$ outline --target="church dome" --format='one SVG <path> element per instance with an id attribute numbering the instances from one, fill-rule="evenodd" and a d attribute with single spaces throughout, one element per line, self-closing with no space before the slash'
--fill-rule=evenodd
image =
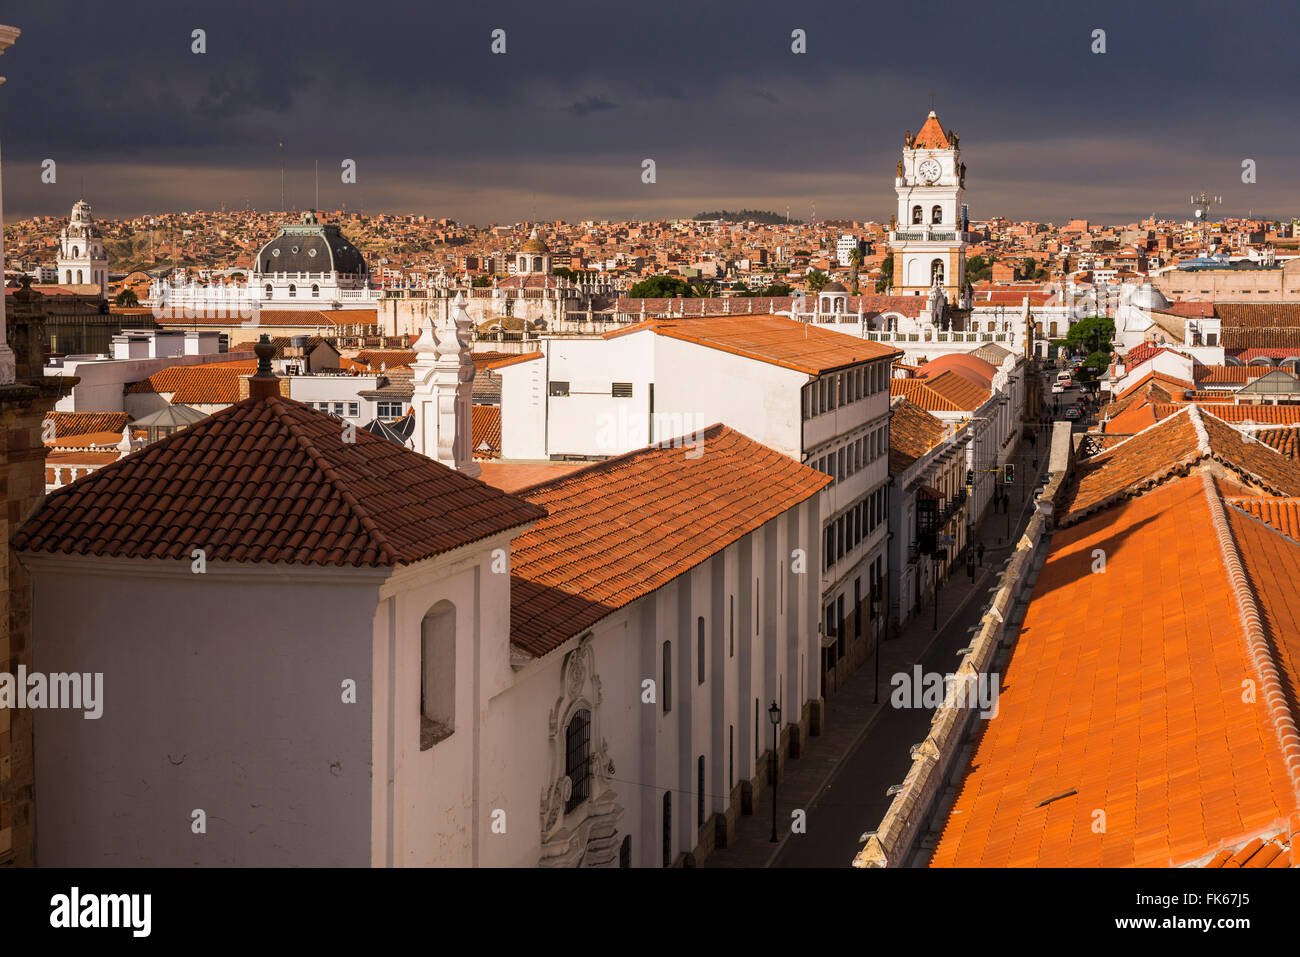
<path id="1" fill-rule="evenodd" d="M 521 246 L 519 250 L 521 253 L 536 254 L 546 254 L 550 252 L 549 248 L 545 242 L 539 238 L 535 229 L 528 238 Z"/>
<path id="2" fill-rule="evenodd" d="M 282 224 L 279 234 L 264 245 L 257 254 L 254 268 L 259 275 L 288 272 L 338 273 L 362 275 L 368 272 L 362 254 L 340 231 L 336 224 L 321 224 L 314 212 L 305 213 L 300 224 Z"/>
<path id="3" fill-rule="evenodd" d="M 836 281 L 837 282 L 831 282 L 821 288 L 821 293 L 847 293 L 848 289 L 843 284 Z"/>

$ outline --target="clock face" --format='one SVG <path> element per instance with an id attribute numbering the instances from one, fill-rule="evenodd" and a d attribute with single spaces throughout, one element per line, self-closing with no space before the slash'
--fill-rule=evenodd
<path id="1" fill-rule="evenodd" d="M 941 168 L 939 163 L 932 159 L 927 159 L 920 164 L 918 168 L 918 173 L 923 182 L 927 183 L 931 183 L 938 179 L 941 173 Z"/>

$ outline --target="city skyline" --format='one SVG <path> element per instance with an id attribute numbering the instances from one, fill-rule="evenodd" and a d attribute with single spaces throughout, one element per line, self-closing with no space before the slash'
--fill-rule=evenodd
<path id="1" fill-rule="evenodd" d="M 101 11 L 78 12 L 96 44 L 69 49 L 60 23 L 69 8 L 56 4 L 13 11 L 24 38 L 7 56 L 4 112 L 9 217 L 57 215 L 84 194 L 104 218 L 196 209 L 280 206 L 280 141 L 284 146 L 286 207 L 316 206 L 315 162 L 320 162 L 320 207 L 445 217 L 469 223 L 683 218 L 715 208 L 768 208 L 806 220 L 815 202 L 819 219 L 888 220 L 893 163 L 905 130 L 917 130 L 933 102 L 943 124 L 963 134 L 972 219 L 1129 222 L 1148 217 L 1186 219 L 1187 196 L 1202 189 L 1224 196 L 1223 216 L 1289 218 L 1292 203 L 1281 172 L 1297 136 L 1272 120 L 1285 109 L 1285 85 L 1268 82 L 1268 62 L 1285 55 L 1287 9 L 1269 20 L 1227 23 L 1207 4 L 1130 11 L 1114 6 L 1057 15 L 1021 3 L 995 22 L 974 8 L 918 13 L 756 4 L 741 18 L 723 4 L 700 9 L 624 11 L 614 23 L 598 8 L 557 18 L 520 5 L 482 13 L 410 9 L 338 28 L 335 20 L 308 22 L 241 3 L 219 23 L 166 8 L 119 23 Z M 1234 49 L 1265 65 L 1248 97 L 1206 69 Z M 344 159 L 356 160 L 356 184 L 339 181 Z M 1241 183 L 1244 159 L 1256 161 L 1257 182 Z M 793 30 L 806 31 L 807 53 L 792 53 Z M 491 53 L 494 29 L 505 30 L 505 54 Z M 56 183 L 42 183 L 42 162 L 56 162 Z M 642 183 L 642 161 L 656 163 L 655 183 Z M 1106 53 L 1093 53 L 1097 29 L 1105 30 Z M 203 54 L 193 53 L 195 29 L 205 30 Z M 63 60 L 72 65 L 52 72 L 39 65 Z M 125 45 L 149 55 L 121 58 Z"/>

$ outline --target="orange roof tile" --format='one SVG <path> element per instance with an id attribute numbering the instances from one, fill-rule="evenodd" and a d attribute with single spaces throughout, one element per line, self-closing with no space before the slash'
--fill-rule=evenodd
<path id="1" fill-rule="evenodd" d="M 889 466 L 891 472 L 902 472 L 941 442 L 947 429 L 944 423 L 915 404 L 905 398 L 891 403 L 889 446 L 890 459 Z"/>
<path id="2" fill-rule="evenodd" d="M 130 420 L 130 416 L 125 412 L 68 412 L 52 411 L 44 417 L 55 424 L 55 438 L 87 434 L 95 432 L 115 432 L 120 436 L 122 430 Z"/>
<path id="3" fill-rule="evenodd" d="M 824 488 L 831 479 L 719 423 L 703 432 L 703 454 L 694 454 L 694 447 L 652 447 L 600 462 L 517 493 L 519 497 L 546 510 L 547 516 L 513 542 L 511 641 L 535 655 L 545 654 L 619 608 L 650 593 Z"/>
<path id="4" fill-rule="evenodd" d="M 501 406 L 475 404 L 471 406 L 471 425 L 473 457 L 478 458 L 498 458 L 501 453 Z"/>
<path id="5" fill-rule="evenodd" d="M 14 548 L 33 551 L 189 561 L 191 549 L 204 548 L 209 560 L 383 566 L 420 560 L 540 518 L 545 511 L 364 430 L 355 430 L 354 441 L 345 443 L 339 421 L 289 399 L 247 399 L 53 493 L 13 538 Z"/>
<path id="6" fill-rule="evenodd" d="M 949 141 L 938 120 L 935 112 L 931 110 L 925 122 L 916 136 L 913 146 L 918 149 L 951 149 Z"/>
<path id="7" fill-rule="evenodd" d="M 509 366 L 541 358 L 543 354 L 539 351 L 512 355 L 504 358 L 498 358 L 484 364 L 484 368 L 495 370 Z M 476 359 L 476 368 L 478 367 L 478 363 Z"/>
<path id="8" fill-rule="evenodd" d="M 1229 468 L 1238 479 L 1272 494 L 1300 496 L 1300 464 L 1261 442 L 1251 440 L 1209 412 L 1188 405 L 1175 414 L 1079 464 L 1063 492 L 1060 522 L 1067 525 L 1079 521 L 1094 511 L 1168 481 L 1172 477 L 1186 474 L 1193 466 L 1211 459 Z"/>
<path id="9" fill-rule="evenodd" d="M 901 352 L 885 345 L 781 316 L 744 315 L 715 317 L 655 320 L 637 324 L 637 328 L 607 333 L 606 338 L 650 328 L 657 334 L 791 369 L 813 376 L 873 360 L 901 356 Z"/>
<path id="10" fill-rule="evenodd" d="M 577 462 L 505 462 L 498 460 L 482 460 L 477 463 L 480 468 L 480 480 L 489 485 L 511 494 L 534 485 L 540 484 L 585 467 L 589 463 Z"/>
<path id="11" fill-rule="evenodd" d="M 1207 411 L 1225 421 L 1235 423 L 1251 422 L 1256 424 L 1289 425 L 1300 424 L 1300 406 L 1284 405 L 1232 404 L 1215 403 Z M 1153 407 L 1157 416 L 1162 419 L 1176 413 L 1186 406 L 1180 403 L 1169 404 L 1156 403 Z"/>
<path id="12" fill-rule="evenodd" d="M 924 380 L 930 389 L 950 402 L 957 408 L 964 411 L 973 411 L 989 399 L 991 392 L 953 371 L 946 371 L 932 378 L 928 377 Z"/>
<path id="13" fill-rule="evenodd" d="M 928 412 L 943 411 L 951 412 L 962 411 L 953 401 L 935 391 L 925 379 L 909 378 L 890 378 L 891 397 L 903 397 L 911 403 Z"/>
<path id="14" fill-rule="evenodd" d="M 1300 573 L 1300 547 L 1243 515 L 1226 516 L 1212 484 L 1198 475 L 1170 482 L 1054 535 L 1002 683 L 997 715 L 987 721 L 932 858 L 932 866 L 1177 866 L 1208 858 L 1216 849 L 1275 834 L 1300 808 L 1300 736 L 1295 735 L 1295 704 L 1276 695 L 1280 674 L 1292 675 L 1300 644 L 1300 598 L 1284 582 Z M 1253 623 L 1261 621 L 1281 651 L 1272 654 Z M 1243 702 L 1242 685 L 1249 679 L 1260 689 L 1257 699 Z M 1105 573 L 1091 573 L 1097 547 L 1106 553 Z M 1246 577 L 1230 572 L 1233 560 L 1245 567 Z"/>
<path id="15" fill-rule="evenodd" d="M 171 402 L 179 404 L 231 404 L 240 400 L 239 379 L 250 375 L 255 371 L 258 362 L 254 359 L 167 367 L 144 380 L 128 384 L 126 394 L 161 393 L 172 393 Z"/>

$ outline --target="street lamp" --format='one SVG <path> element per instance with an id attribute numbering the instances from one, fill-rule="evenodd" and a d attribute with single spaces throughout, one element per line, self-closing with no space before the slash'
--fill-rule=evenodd
<path id="1" fill-rule="evenodd" d="M 769 716 L 773 729 L 772 786 L 772 826 L 770 843 L 778 843 L 777 830 L 777 789 L 778 763 L 777 757 L 779 742 L 779 728 L 781 721 L 781 709 L 777 702 L 773 700 L 768 710 Z"/>

